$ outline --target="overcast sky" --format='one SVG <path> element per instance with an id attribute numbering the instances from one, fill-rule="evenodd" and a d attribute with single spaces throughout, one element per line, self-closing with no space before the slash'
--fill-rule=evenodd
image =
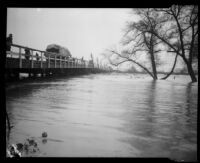
<path id="1" fill-rule="evenodd" d="M 130 17 L 130 13 L 131 9 L 78 9 L 60 8 L 56 9 L 40 8 L 8 8 L 7 17 L 7 35 L 12 32 L 13 36 L 13 42 L 16 44 L 22 45 L 38 49 L 45 50 L 48 44 L 55 43 L 67 47 L 70 51 L 74 57 L 81 58 L 83 55 L 85 59 L 89 59 L 91 52 L 95 56 L 99 56 L 105 49 L 119 42 L 122 36 L 125 23 Z"/>
<path id="2" fill-rule="evenodd" d="M 74 58 L 75 57 L 80 58 L 84 55 L 84 59 L 90 59 L 90 54 L 93 54 L 94 58 L 98 57 L 100 59 L 102 58 L 100 54 L 104 52 L 106 48 L 107 49 L 119 43 L 124 33 L 123 29 L 124 29 L 127 21 L 132 20 L 137 21 L 137 17 L 132 14 L 132 9 L 125 9 L 119 8 L 113 9 L 83 8 L 84 9 L 78 8 L 51 8 L 8 8 L 7 13 L 7 35 L 12 32 L 13 36 L 13 43 L 41 50 L 45 50 L 48 44 L 58 44 L 68 48 Z M 164 69 L 168 69 L 169 65 L 167 65 L 162 68 Z M 170 66 L 172 65 L 171 60 L 169 60 Z"/>

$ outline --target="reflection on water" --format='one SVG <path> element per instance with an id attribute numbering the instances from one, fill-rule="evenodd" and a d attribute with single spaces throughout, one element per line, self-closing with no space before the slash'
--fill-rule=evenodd
<path id="1" fill-rule="evenodd" d="M 21 142 L 28 137 L 35 137 L 40 142 L 41 156 L 87 156 L 134 157 L 166 157 L 177 160 L 194 161 L 197 159 L 197 83 L 190 83 L 186 76 L 179 76 L 174 80 L 162 80 L 154 81 L 144 75 L 116 74 L 99 74 L 70 78 L 64 78 L 25 83 L 6 91 L 6 106 L 12 122 L 15 126 L 12 130 L 9 140 L 9 143 Z M 44 130 L 48 133 L 48 139 L 43 140 L 39 138 Z"/>

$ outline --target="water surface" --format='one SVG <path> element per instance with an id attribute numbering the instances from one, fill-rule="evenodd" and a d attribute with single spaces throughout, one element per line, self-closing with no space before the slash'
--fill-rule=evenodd
<path id="1" fill-rule="evenodd" d="M 197 158 L 197 83 L 190 83 L 190 78 L 187 76 L 178 75 L 175 79 L 172 77 L 167 80 L 163 80 L 153 81 L 150 77 L 143 75 L 119 74 L 111 73 L 113 74 L 98 74 L 88 75 L 70 78 L 61 78 L 28 82 L 11 87 L 6 89 L 6 107 L 14 127 L 10 133 L 8 143 L 12 143 L 23 142 L 27 137 L 35 137 L 39 143 L 40 153 L 34 156 L 79 157 L 93 157 L 97 156 L 104 157 L 166 157 L 172 159 L 190 161 L 195 161 Z M 43 131 L 48 132 L 48 138 L 45 142 L 40 138 Z"/>

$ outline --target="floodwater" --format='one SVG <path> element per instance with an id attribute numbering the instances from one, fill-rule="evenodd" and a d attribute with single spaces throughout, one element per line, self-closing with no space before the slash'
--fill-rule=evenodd
<path id="1" fill-rule="evenodd" d="M 30 137 L 34 137 L 38 142 L 40 152 L 31 156 L 54 157 L 154 157 L 163 157 L 175 160 L 193 161 L 197 161 L 197 109 L 198 83 L 190 83 L 190 77 L 181 75 L 164 80 L 153 81 L 150 77 L 143 75 L 122 74 L 112 73 L 110 74 L 98 74 L 86 75 L 69 78 L 55 78 L 21 83 L 6 89 L 6 107 L 12 123 L 14 127 L 9 135 L 7 143 L 11 144 L 21 142 Z M 43 131 L 48 132 L 48 138 L 44 141 L 41 137 Z"/>

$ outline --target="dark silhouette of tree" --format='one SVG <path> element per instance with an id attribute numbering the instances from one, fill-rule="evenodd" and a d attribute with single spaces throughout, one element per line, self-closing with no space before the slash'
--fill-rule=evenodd
<path id="1" fill-rule="evenodd" d="M 129 22 L 125 36 L 126 40 L 122 44 L 127 46 L 127 45 L 131 44 L 131 48 L 129 45 L 128 49 L 119 52 L 115 50 L 110 51 L 117 56 L 115 59 L 116 61 L 117 57 L 119 61 L 115 63 L 111 62 L 114 65 L 118 65 L 123 63 L 127 61 L 131 61 L 139 66 L 155 79 L 157 79 L 157 75 L 155 58 L 155 54 L 163 50 L 167 52 L 171 52 L 175 54 L 175 58 L 173 66 L 171 70 L 163 79 L 165 79 L 170 76 L 173 72 L 176 65 L 178 55 L 181 59 L 182 58 L 187 68 L 189 74 L 193 83 L 197 81 L 192 65 L 194 58 L 197 58 L 198 54 L 198 6 L 193 5 L 187 6 L 174 5 L 169 8 L 147 9 L 135 9 L 137 15 L 139 15 L 140 19 L 138 22 Z M 141 64 L 138 60 L 138 55 L 141 55 L 141 52 L 149 54 L 153 73 L 148 68 Z M 163 46 L 157 46 L 161 44 Z M 161 47 L 160 49 L 157 47 Z"/>
<path id="2" fill-rule="evenodd" d="M 197 80 L 195 76 L 194 71 L 192 66 L 192 62 L 194 57 L 195 49 L 195 45 L 198 45 L 198 43 L 195 44 L 195 40 L 197 40 L 198 36 L 198 6 L 190 5 L 192 6 L 182 6 L 174 5 L 169 8 L 165 9 L 154 9 L 154 11 L 158 13 L 158 17 L 155 19 L 159 21 L 159 22 L 161 26 L 157 29 L 153 30 L 149 30 L 147 29 L 146 31 L 154 35 L 159 39 L 166 45 L 168 46 L 168 50 L 172 51 L 173 52 L 182 58 L 187 67 L 189 75 L 190 75 L 192 82 L 196 82 Z"/>
<path id="3" fill-rule="evenodd" d="M 6 116 L 8 127 L 9 130 L 11 130 L 11 127 L 9 117 L 7 111 L 6 112 Z"/>
<path id="4" fill-rule="evenodd" d="M 193 58 L 198 60 L 198 37 L 196 37 L 194 43 L 194 47 Z"/>
<path id="5" fill-rule="evenodd" d="M 173 72 L 177 62 L 178 54 L 176 54 L 173 66 L 171 70 L 165 77 L 164 77 L 160 79 L 164 79 L 163 80 L 168 78 Z"/>
<path id="6" fill-rule="evenodd" d="M 157 72 L 156 65 L 158 65 L 158 56 L 155 55 L 163 49 L 159 48 L 159 46 L 161 42 L 158 38 L 154 36 L 153 32 L 151 33 L 147 31 L 155 31 L 158 27 L 159 29 L 158 24 L 159 25 L 155 19 L 151 19 L 151 16 L 156 17 L 157 12 L 152 12 L 152 9 L 135 9 L 136 13 L 141 17 L 141 20 L 137 22 L 128 22 L 123 40 L 122 41 L 122 45 L 126 48 L 120 52 L 119 52 L 115 50 L 110 50 L 110 52 L 114 55 L 116 55 L 115 60 L 115 64 L 114 61 L 110 59 L 110 63 L 117 66 L 125 62 L 132 62 L 139 66 L 140 67 L 151 76 L 155 81 L 157 78 Z M 150 69 L 140 62 L 138 60 L 139 56 L 146 54 L 151 64 L 152 73 Z"/>
<path id="7" fill-rule="evenodd" d="M 111 54 L 108 58 L 109 61 L 111 65 L 116 66 L 118 66 L 123 63 L 127 62 L 131 62 L 139 66 L 140 67 L 146 72 L 154 79 L 155 79 L 154 76 L 151 71 L 148 70 L 148 68 L 146 68 L 143 64 L 138 62 L 137 60 L 136 62 L 135 56 L 134 54 L 130 55 L 127 55 L 127 53 L 123 53 L 121 54 L 116 51 L 118 50 L 108 50 Z"/>

